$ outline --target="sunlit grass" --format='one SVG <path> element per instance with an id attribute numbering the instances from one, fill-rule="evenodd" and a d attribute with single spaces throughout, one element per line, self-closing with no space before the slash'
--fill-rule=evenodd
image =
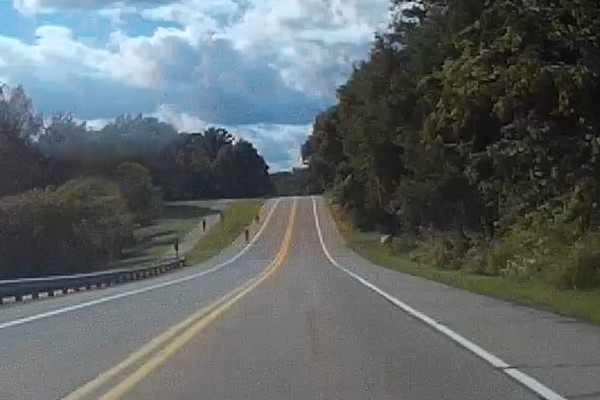
<path id="1" fill-rule="evenodd" d="M 196 264 L 206 260 L 214 256 L 229 245 L 243 232 L 245 227 L 252 223 L 254 216 L 258 214 L 263 204 L 263 201 L 255 200 L 245 200 L 230 203 L 224 213 L 224 220 L 210 229 L 206 236 L 204 236 L 186 256 L 186 264 L 191 265 Z"/>

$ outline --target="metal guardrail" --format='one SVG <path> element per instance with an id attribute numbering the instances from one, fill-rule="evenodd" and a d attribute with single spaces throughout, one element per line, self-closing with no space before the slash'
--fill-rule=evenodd
<path id="1" fill-rule="evenodd" d="M 116 269 L 90 273 L 70 275 L 53 276 L 38 278 L 30 278 L 6 280 L 0 280 L 0 299 L 10 297 L 15 297 L 17 301 L 22 301 L 24 296 L 30 295 L 34 298 L 38 298 L 41 293 L 46 293 L 50 296 L 54 296 L 56 291 L 60 291 L 64 294 L 68 293 L 69 289 L 77 291 L 83 288 L 88 289 L 114 285 L 115 284 L 151 277 L 184 266 L 185 262 L 185 258 L 173 258 L 142 266 L 131 268 Z"/>

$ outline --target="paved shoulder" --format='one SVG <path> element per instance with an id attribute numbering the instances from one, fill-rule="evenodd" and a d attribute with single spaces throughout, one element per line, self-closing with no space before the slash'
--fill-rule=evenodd
<path id="1" fill-rule="evenodd" d="M 573 319 L 476 294 L 431 281 L 390 270 L 373 264 L 357 255 L 345 246 L 343 240 L 326 208 L 323 199 L 317 199 L 317 208 L 325 242 L 333 256 L 348 269 L 361 276 L 387 292 L 491 352 L 513 366 L 544 384 L 567 398 L 600 399 L 600 327 L 580 322 Z"/>

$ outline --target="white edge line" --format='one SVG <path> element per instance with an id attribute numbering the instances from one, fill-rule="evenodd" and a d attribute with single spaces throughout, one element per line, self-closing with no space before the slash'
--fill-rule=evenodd
<path id="1" fill-rule="evenodd" d="M 417 310 L 379 288 L 359 275 L 349 270 L 338 263 L 331 255 L 325 244 L 318 216 L 316 201 L 315 197 L 311 196 L 314 219 L 320 244 L 325 255 L 332 264 L 362 284 L 383 297 L 387 300 L 400 308 L 408 314 L 448 337 L 462 347 L 470 351 L 488 363 L 495 368 L 499 369 L 518 382 L 539 395 L 546 400 L 568 400 L 528 375 L 515 368 L 510 367 L 507 363 L 479 346 L 423 313 Z"/>
<path id="2" fill-rule="evenodd" d="M 78 304 L 57 309 L 42 313 L 5 322 L 0 324 L 0 330 L 16 326 L 57 315 L 63 314 L 69 312 L 123 298 L 150 291 L 184 282 L 215 272 L 224 267 L 232 263 L 248 251 L 251 246 L 255 243 L 262 234 L 269 223 L 274 212 L 281 200 L 278 197 L 273 204 L 270 211 L 260 229 L 252 239 L 241 251 L 231 258 L 215 266 L 195 274 L 183 277 L 158 284 L 148 286 L 138 289 L 125 292 Z"/>

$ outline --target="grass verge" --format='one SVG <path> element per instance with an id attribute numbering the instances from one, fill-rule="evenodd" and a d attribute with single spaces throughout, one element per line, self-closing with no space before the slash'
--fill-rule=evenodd
<path id="1" fill-rule="evenodd" d="M 171 248 L 176 238 L 182 239 L 187 233 L 196 227 L 203 217 L 216 211 L 211 208 L 182 202 L 172 202 L 163 204 L 163 211 L 161 216 L 152 221 L 150 225 L 137 228 L 134 232 L 134 236 L 137 244 L 125 250 L 123 258 L 110 267 L 125 267 L 134 266 L 146 262 L 151 262 L 162 256 Z"/>
<path id="2" fill-rule="evenodd" d="M 249 200 L 245 201 L 238 201 L 230 203 L 224 213 L 224 220 L 208 231 L 207 235 L 203 237 L 189 253 L 187 253 L 186 258 L 188 265 L 196 264 L 204 261 L 214 256 L 226 247 L 230 245 L 243 231 L 245 227 L 251 224 L 254 216 L 258 214 L 264 202 L 259 200 Z"/>
<path id="3" fill-rule="evenodd" d="M 546 310 L 595 323 L 600 325 L 600 290 L 579 291 L 571 290 L 558 290 L 551 286 L 540 282 L 519 282 L 503 277 L 478 275 L 462 270 L 451 270 L 441 269 L 409 260 L 408 255 L 402 255 L 392 254 L 387 246 L 370 236 L 362 235 L 354 229 L 352 225 L 344 219 L 339 209 L 334 206 L 330 205 L 330 209 L 339 230 L 350 247 L 358 254 L 376 264 L 402 272 L 432 280 L 481 294 L 495 297 L 521 304 Z"/>

